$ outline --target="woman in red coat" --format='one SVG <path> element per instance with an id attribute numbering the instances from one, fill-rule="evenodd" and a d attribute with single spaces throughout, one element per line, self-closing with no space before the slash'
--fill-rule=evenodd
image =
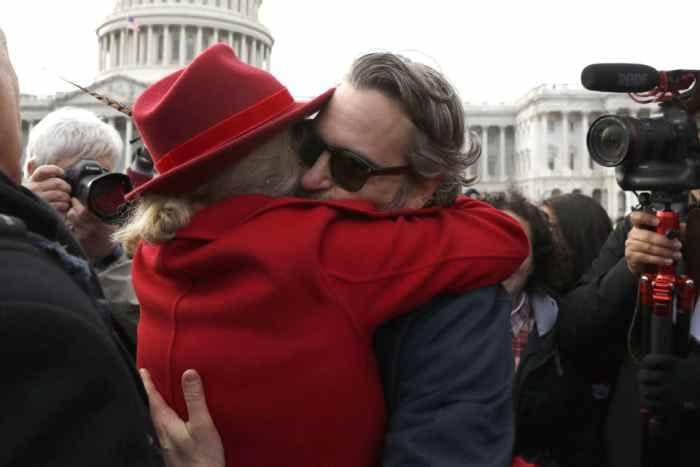
<path id="1" fill-rule="evenodd" d="M 314 201 L 280 196 L 292 194 L 301 170 L 289 125 L 315 112 L 330 98 L 332 90 L 307 104 L 295 103 L 285 88 L 270 74 L 242 63 L 226 45 L 216 45 L 199 56 L 190 66 L 159 81 L 145 91 L 134 106 L 134 119 L 160 175 L 128 195 L 140 199 L 133 218 L 120 234 L 128 249 L 136 245 L 132 276 L 141 306 L 138 365 L 148 369 L 163 398 L 183 416 L 186 412 L 180 388 L 180 376 L 187 368 L 196 368 L 207 383 L 207 400 L 231 466 L 373 466 L 378 461 L 384 429 L 383 400 L 371 345 L 376 325 L 417 307 L 439 293 L 458 293 L 499 282 L 511 274 L 528 253 L 527 239 L 518 225 L 505 215 L 477 201 L 462 198 L 451 208 L 381 212 L 365 201 Z"/>

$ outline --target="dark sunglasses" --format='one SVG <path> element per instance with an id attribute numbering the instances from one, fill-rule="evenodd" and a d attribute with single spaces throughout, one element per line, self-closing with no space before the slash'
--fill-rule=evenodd
<path id="1" fill-rule="evenodd" d="M 303 164 L 308 167 L 312 167 L 326 150 L 330 156 L 329 163 L 331 176 L 337 185 L 349 192 L 356 192 L 362 189 L 370 177 L 378 175 L 395 175 L 408 173 L 410 169 L 409 165 L 389 167 L 379 167 L 357 154 L 349 150 L 328 145 L 317 133 L 311 120 L 307 120 L 296 125 L 294 130 L 298 153 Z"/>

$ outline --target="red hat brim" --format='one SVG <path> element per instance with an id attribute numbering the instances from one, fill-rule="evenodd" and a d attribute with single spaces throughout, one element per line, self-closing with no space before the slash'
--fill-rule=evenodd
<path id="1" fill-rule="evenodd" d="M 295 103 L 288 111 L 242 135 L 236 135 L 217 146 L 174 168 L 156 176 L 154 178 L 128 193 L 125 197 L 128 202 L 146 194 L 179 194 L 186 193 L 209 181 L 225 167 L 239 160 L 265 141 L 290 124 L 313 114 L 319 110 L 331 97 L 336 88 L 332 88 L 307 103 Z"/>

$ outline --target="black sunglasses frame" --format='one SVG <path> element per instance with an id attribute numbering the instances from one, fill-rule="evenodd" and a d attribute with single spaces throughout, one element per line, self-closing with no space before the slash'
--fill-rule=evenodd
<path id="1" fill-rule="evenodd" d="M 338 148 L 328 144 L 319 136 L 311 119 L 298 124 L 296 128 L 296 138 L 298 142 L 298 149 L 299 157 L 306 166 L 312 167 L 325 151 L 331 155 L 329 163 L 331 175 L 336 184 L 348 192 L 356 192 L 362 189 L 369 179 L 374 176 L 397 175 L 409 173 L 411 169 L 409 165 L 386 167 L 378 167 L 359 155 L 347 149 Z M 353 166 L 342 165 L 348 161 L 352 162 Z"/>

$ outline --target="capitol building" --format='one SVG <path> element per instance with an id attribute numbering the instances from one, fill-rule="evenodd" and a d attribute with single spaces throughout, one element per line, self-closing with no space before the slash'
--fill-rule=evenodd
<path id="1" fill-rule="evenodd" d="M 97 39 L 99 46 L 99 66 L 94 83 L 77 83 L 100 94 L 108 96 L 130 107 L 148 85 L 189 63 L 200 52 L 214 43 L 223 42 L 228 43 L 245 62 L 269 70 L 273 40 L 271 33 L 258 21 L 258 12 L 263 0 L 118 0 L 111 14 L 97 26 Z M 115 127 L 125 142 L 124 156 L 118 169 L 123 171 L 130 162 L 134 149 L 130 142 L 138 136 L 130 118 L 77 89 L 71 92 L 48 97 L 20 95 L 23 140 L 26 144 L 28 134 L 36 123 L 53 110 L 66 106 L 87 108 Z"/>
<path id="2" fill-rule="evenodd" d="M 575 86 L 546 84 L 533 89 L 513 104 L 487 105 L 465 104 L 467 123 L 482 140 L 482 157 L 468 174 L 480 176 L 475 189 L 483 192 L 515 188 L 535 202 L 557 194 L 580 192 L 598 199 L 613 219 L 622 215 L 635 204 L 633 195 L 621 191 L 616 183 L 613 169 L 599 167 L 590 160 L 586 147 L 586 134 L 590 123 L 598 116 L 607 113 L 647 118 L 653 107 L 636 104 L 625 95 L 590 92 Z M 99 49 L 98 68 L 94 82 L 78 84 L 130 106 L 149 84 L 189 63 L 200 52 L 215 42 L 228 43 L 245 62 L 270 70 L 273 41 L 272 33 L 259 22 L 258 13 L 263 0 L 117 0 L 112 13 L 96 27 Z M 138 136 L 129 118 L 77 89 L 49 97 L 21 95 L 22 130 L 25 142 L 33 126 L 47 114 L 57 108 L 71 106 L 89 109 L 114 126 L 126 142 L 120 171 L 129 165 L 134 149 L 130 142 Z"/>

